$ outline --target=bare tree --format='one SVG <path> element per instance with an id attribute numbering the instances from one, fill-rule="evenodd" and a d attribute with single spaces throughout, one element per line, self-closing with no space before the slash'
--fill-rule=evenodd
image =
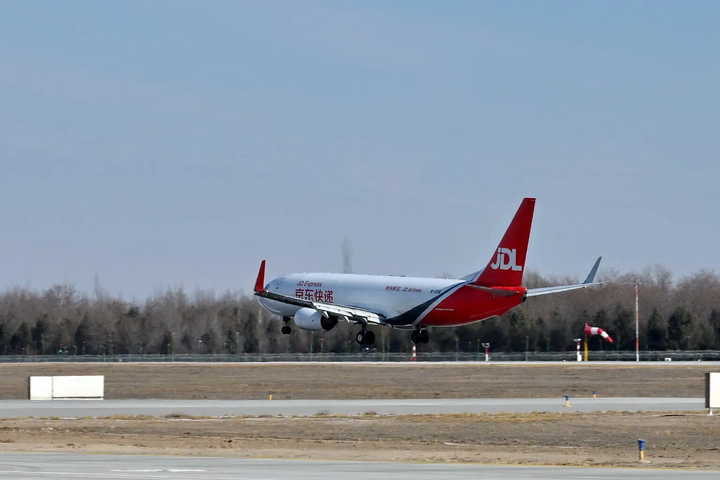
<path id="1" fill-rule="evenodd" d="M 181 286 L 160 291 L 140 302 L 130 302 L 114 297 L 102 289 L 98 280 L 94 292 L 83 294 L 70 285 L 56 285 L 43 291 L 14 287 L 0 293 L 0 354 L 62 354 L 66 355 L 136 353 L 161 354 L 202 353 L 308 352 L 311 339 L 317 352 L 322 338 L 323 352 L 357 352 L 362 348 L 353 341 L 352 328 L 342 325 L 330 331 L 314 334 L 296 329 L 291 336 L 280 335 L 278 322 L 270 319 L 252 298 L 242 294 L 229 292 L 219 295 L 211 291 L 198 291 L 188 296 Z M 533 298 L 502 316 L 465 326 L 457 329 L 436 329 L 426 349 L 431 350 L 477 349 L 480 341 L 492 343 L 495 351 L 522 351 L 528 348 L 541 351 L 575 349 L 572 339 L 581 334 L 585 321 L 601 327 L 616 338 L 615 349 L 634 350 L 634 281 L 640 281 L 640 316 L 641 348 L 674 348 L 693 349 L 720 348 L 720 274 L 701 271 L 674 281 L 668 270 L 658 266 L 641 271 L 622 274 L 612 271 L 601 272 L 603 286 L 562 295 Z M 407 351 L 412 347 L 406 331 L 382 330 L 388 351 Z M 542 276 L 535 272 L 527 272 L 526 283 L 529 287 L 572 283 L 578 279 Z M 349 240 L 342 245 L 343 271 L 350 272 L 352 251 Z"/>

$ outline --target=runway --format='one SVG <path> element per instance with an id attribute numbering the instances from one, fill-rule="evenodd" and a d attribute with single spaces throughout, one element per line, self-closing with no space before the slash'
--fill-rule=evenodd
<path id="1" fill-rule="evenodd" d="M 634 368 L 641 367 L 656 367 L 660 368 L 696 366 L 707 367 L 720 367 L 720 361 L 675 361 L 671 362 L 657 361 L 593 361 L 587 362 L 565 361 L 488 361 L 478 360 L 464 361 L 424 361 L 420 355 L 418 362 L 410 360 L 412 354 L 408 354 L 408 361 L 380 361 L 376 360 L 342 361 L 332 360 L 282 361 L 205 361 L 124 361 L 120 359 L 100 362 L 62 361 L 41 361 L 5 362 L 0 356 L 0 364 L 7 365 L 25 365 L 29 364 L 62 365 L 74 364 L 91 365 L 129 365 L 200 366 L 206 365 L 225 366 L 259 366 L 266 365 L 281 366 L 285 365 L 290 366 L 304 365 L 365 366 L 404 367 L 411 366 L 516 366 L 520 367 L 535 366 L 556 366 L 590 368 L 601 366 L 608 366 Z"/>
<path id="2" fill-rule="evenodd" d="M 605 468 L 549 467 L 529 467 L 447 464 L 419 464 L 366 462 L 233 459 L 228 458 L 95 455 L 41 453 L 21 453 L 1 452 L 0 457 L 0 477 L 9 480 L 22 480 L 42 478 L 102 478 L 108 480 L 128 479 L 221 480 L 308 480 L 322 479 L 366 480 L 392 478 L 396 480 L 452 479 L 456 480 L 481 478 L 550 480 L 555 479 L 613 480 L 619 479 L 658 480 L 682 479 L 687 480 L 703 480 L 718 479 L 719 471 L 695 471 Z"/>
<path id="3" fill-rule="evenodd" d="M 249 416 L 270 415 L 303 416 L 326 414 L 360 415 L 368 413 L 385 414 L 491 413 L 550 412 L 645 411 L 688 411 L 704 409 L 704 398 L 634 397 L 616 397 L 612 398 L 570 398 L 570 407 L 564 407 L 564 398 L 515 399 L 511 398 L 492 399 L 488 398 L 481 399 L 351 400 L 129 400 L 64 400 L 46 401 L 8 400 L 0 401 L 0 417 L 100 417 L 118 415 L 141 415 L 160 416 L 174 414 L 181 414 L 193 416 Z"/>

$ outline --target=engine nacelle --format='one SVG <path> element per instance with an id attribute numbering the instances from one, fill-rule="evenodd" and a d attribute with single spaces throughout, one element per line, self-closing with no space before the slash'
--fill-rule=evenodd
<path id="1" fill-rule="evenodd" d="M 339 322 L 335 317 L 326 318 L 317 310 L 310 308 L 301 308 L 295 313 L 294 320 L 296 326 L 301 329 L 315 331 L 331 330 Z"/>

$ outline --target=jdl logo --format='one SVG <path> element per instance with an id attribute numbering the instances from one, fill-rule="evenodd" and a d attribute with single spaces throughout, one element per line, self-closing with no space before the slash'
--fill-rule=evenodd
<path id="1" fill-rule="evenodd" d="M 522 266 L 516 264 L 516 249 L 498 248 L 496 261 L 490 265 L 491 268 L 497 270 L 495 269 L 518 271 L 522 271 Z"/>

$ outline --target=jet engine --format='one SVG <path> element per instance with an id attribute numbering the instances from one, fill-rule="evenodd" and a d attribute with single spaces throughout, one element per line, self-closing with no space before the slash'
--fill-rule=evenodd
<path id="1" fill-rule="evenodd" d="M 301 308 L 295 313 L 294 320 L 296 326 L 301 329 L 316 331 L 331 330 L 339 321 L 333 317 L 326 318 L 317 310 L 310 308 Z"/>

